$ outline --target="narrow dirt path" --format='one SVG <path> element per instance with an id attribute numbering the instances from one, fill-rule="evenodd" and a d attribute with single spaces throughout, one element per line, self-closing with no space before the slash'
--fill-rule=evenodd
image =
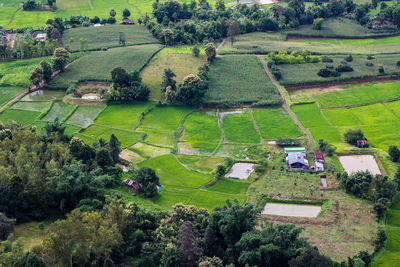
<path id="1" fill-rule="evenodd" d="M 264 144 L 264 138 L 262 136 L 259 126 L 256 121 L 253 114 L 252 109 L 249 108 L 248 111 L 249 109 L 249 113 L 253 123 L 254 127 L 256 130 L 260 138 L 262 144 L 263 142 Z"/>
<path id="2" fill-rule="evenodd" d="M 17 13 L 14 13 L 9 22 L 9 23 L 4 26 L 4 28 L 11 24 L 14 20 L 16 15 L 24 9 L 22 8 L 20 8 L 20 9 L 15 12 Z"/>
<path id="3" fill-rule="evenodd" d="M 218 144 L 215 149 L 214 149 L 210 155 L 213 156 L 215 155 L 220 147 L 223 143 L 225 139 L 224 130 L 223 132 L 222 124 L 222 120 L 220 112 L 220 111 L 219 107 L 216 112 L 218 123 L 218 127 L 220 131 L 220 140 Z"/>
<path id="4" fill-rule="evenodd" d="M 24 95 L 28 93 L 28 90 L 26 90 L 24 91 L 10 99 L 9 101 L 5 103 L 0 106 L 0 110 L 1 110 L 8 105 L 12 104 L 14 102 L 19 99 L 19 98 L 24 96 Z"/>
<path id="5" fill-rule="evenodd" d="M 272 82 L 276 88 L 277 88 L 280 95 L 283 100 L 283 107 L 286 112 L 287 112 L 294 122 L 306 136 L 308 141 L 308 149 L 309 149 L 313 146 L 314 142 L 310 132 L 309 131 L 309 130 L 304 127 L 297 117 L 295 113 L 291 110 L 286 97 L 284 90 L 279 84 L 276 80 L 275 78 L 269 70 L 267 65 L 262 55 L 257 55 L 257 56 L 261 62 L 265 72 Z"/>

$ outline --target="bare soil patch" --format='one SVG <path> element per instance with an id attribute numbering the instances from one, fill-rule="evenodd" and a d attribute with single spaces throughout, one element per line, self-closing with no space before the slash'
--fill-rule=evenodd
<path id="1" fill-rule="evenodd" d="M 261 214 L 272 215 L 284 216 L 295 217 L 304 217 L 313 218 L 317 217 L 319 213 L 321 210 L 321 206 L 301 205 L 288 204 L 276 203 L 267 203 L 264 208 Z"/>
<path id="2" fill-rule="evenodd" d="M 369 171 L 372 175 L 382 174 L 376 161 L 373 155 L 352 155 L 350 156 L 341 156 L 340 155 L 339 160 L 343 167 L 345 171 L 349 174 L 351 174 L 360 171 Z"/>

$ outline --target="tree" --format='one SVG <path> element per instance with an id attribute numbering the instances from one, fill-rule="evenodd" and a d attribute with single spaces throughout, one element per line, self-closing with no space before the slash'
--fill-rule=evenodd
<path id="1" fill-rule="evenodd" d="M 11 193 L 12 193 L 16 196 L 18 196 L 24 189 L 24 185 L 22 179 L 16 174 L 14 174 L 9 180 L 7 186 L 7 187 Z"/>
<path id="2" fill-rule="evenodd" d="M 346 142 L 352 145 L 356 145 L 358 140 L 363 140 L 364 138 L 364 136 L 361 130 L 360 129 L 356 130 L 349 129 L 344 135 Z"/>
<path id="3" fill-rule="evenodd" d="M 313 29 L 317 30 L 321 30 L 322 29 L 322 25 L 324 20 L 323 18 L 316 18 L 318 19 L 314 19 L 313 22 Z"/>
<path id="4" fill-rule="evenodd" d="M 57 48 L 54 52 L 54 54 L 52 60 L 52 66 L 54 71 L 64 71 L 67 64 L 67 60 L 70 56 L 70 54 L 66 49 L 62 48 Z"/>
<path id="5" fill-rule="evenodd" d="M 49 82 L 51 80 L 52 74 L 53 73 L 52 70 L 51 66 L 46 60 L 42 60 L 40 63 L 41 69 L 42 67 L 43 74 L 43 78 L 45 82 Z"/>
<path id="6" fill-rule="evenodd" d="M 107 20 L 107 23 L 111 24 L 115 24 L 116 22 L 116 21 L 115 17 L 111 17 L 113 16 L 109 17 Z"/>
<path id="7" fill-rule="evenodd" d="M 146 167 L 141 167 L 136 173 L 134 177 L 137 183 L 139 183 L 141 187 L 140 190 L 143 194 L 145 197 L 149 197 L 149 198 L 157 196 L 157 186 L 159 183 L 159 177 L 158 177 L 153 169 Z"/>
<path id="8" fill-rule="evenodd" d="M 111 157 L 114 163 L 117 163 L 119 160 L 119 156 L 121 149 L 120 145 L 121 145 L 117 138 L 113 133 L 110 138 L 110 140 L 108 144 L 108 149 Z"/>
<path id="9" fill-rule="evenodd" d="M 400 6 L 396 6 L 392 12 L 393 19 L 393 23 L 397 25 L 398 26 L 400 26 Z"/>
<path id="10" fill-rule="evenodd" d="M 196 106 L 200 105 L 203 97 L 208 88 L 208 85 L 200 79 L 200 77 L 194 74 L 190 74 L 184 78 L 182 82 L 179 86 L 176 98 L 177 98 L 177 100 L 185 104 Z"/>
<path id="11" fill-rule="evenodd" d="M 125 69 L 121 68 L 122 67 L 117 67 L 112 70 L 111 75 L 114 89 L 116 89 L 122 87 L 128 87 L 129 85 L 129 76 Z"/>
<path id="12" fill-rule="evenodd" d="M 125 33 L 123 32 L 119 32 L 119 44 L 125 46 L 126 46 L 126 42 L 127 42 Z"/>
<path id="13" fill-rule="evenodd" d="M 209 43 L 205 45 L 205 51 L 208 62 L 212 63 L 216 57 L 216 49 L 214 45 L 215 44 Z"/>
<path id="14" fill-rule="evenodd" d="M 166 92 L 166 88 L 169 86 L 170 86 L 172 91 L 176 91 L 176 82 L 174 78 L 176 77 L 176 75 L 170 68 L 166 68 L 163 73 L 162 80 L 162 89 L 161 87 L 162 92 Z"/>
<path id="15" fill-rule="evenodd" d="M 19 258 L 15 261 L 13 266 L 24 267 L 46 267 L 46 265 L 42 259 L 38 257 L 35 253 L 31 252 L 27 252 L 22 258 Z"/>
<path id="16" fill-rule="evenodd" d="M 0 240 L 3 240 L 7 238 L 9 234 L 13 232 L 16 221 L 15 219 L 11 219 L 7 217 L 4 213 L 0 212 Z"/>
<path id="17" fill-rule="evenodd" d="M 110 154 L 107 149 L 106 149 L 103 148 L 96 151 L 95 160 L 98 166 L 102 168 L 104 168 L 108 166 L 112 166 L 113 164 L 113 160 L 110 155 Z"/>
<path id="18" fill-rule="evenodd" d="M 80 160 L 85 164 L 89 164 L 95 157 L 95 150 L 90 146 L 84 143 L 80 138 L 74 137 L 73 137 L 70 142 L 69 144 L 69 148 L 72 155 L 75 159 Z"/>
<path id="19" fill-rule="evenodd" d="M 325 267 L 333 266 L 333 263 L 331 259 L 319 253 L 318 248 L 314 247 L 307 247 L 300 252 L 298 256 L 294 258 L 289 262 L 289 266 L 292 267 L 312 267 L 327 266 Z"/>
<path id="20" fill-rule="evenodd" d="M 166 46 L 170 46 L 174 44 L 174 32 L 170 29 L 163 29 L 162 32 L 164 39 L 164 43 Z"/>
<path id="21" fill-rule="evenodd" d="M 44 77 L 42 68 L 40 67 L 34 67 L 36 68 L 32 71 L 30 76 L 29 79 L 32 85 L 37 86 L 42 82 Z"/>
<path id="22" fill-rule="evenodd" d="M 233 44 L 237 35 L 241 34 L 240 33 L 239 23 L 238 20 L 233 17 L 232 16 L 228 22 L 228 24 L 227 35 L 231 42 L 231 46 L 233 46 Z"/>
<path id="23" fill-rule="evenodd" d="M 23 2 L 23 9 L 26 11 L 30 11 L 32 10 L 40 7 L 41 6 L 34 1 L 36 0 L 28 0 L 25 2 Z"/>
<path id="24" fill-rule="evenodd" d="M 391 161 L 396 162 L 398 162 L 400 158 L 400 151 L 397 146 L 390 146 L 388 152 L 391 159 Z"/>
<path id="25" fill-rule="evenodd" d="M 385 230 L 381 228 L 379 228 L 377 234 L 377 236 L 374 242 L 375 247 L 375 251 L 378 251 L 385 246 L 385 243 L 387 239 L 387 236 Z"/>
<path id="26" fill-rule="evenodd" d="M 198 247 L 197 243 L 197 239 L 194 228 L 193 224 L 189 221 L 185 221 L 182 225 L 179 230 L 178 237 L 178 251 L 182 258 L 183 264 L 185 266 L 197 266 L 197 259 L 202 255 L 202 250 Z"/>
<path id="27" fill-rule="evenodd" d="M 196 46 L 195 45 L 192 49 L 192 53 L 195 57 L 199 57 L 200 51 L 200 49 Z"/>
<path id="28" fill-rule="evenodd" d="M 125 8 L 123 11 L 123 15 L 124 19 L 127 19 L 129 16 L 130 18 L 131 12 L 127 9 Z"/>
<path id="29" fill-rule="evenodd" d="M 115 10 L 113 9 L 111 9 L 110 13 L 109 11 L 110 16 L 114 18 L 116 15 L 117 14 Z"/>

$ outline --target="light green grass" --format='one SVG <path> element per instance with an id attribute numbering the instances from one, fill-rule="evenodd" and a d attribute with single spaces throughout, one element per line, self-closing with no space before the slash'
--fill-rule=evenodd
<path id="1" fill-rule="evenodd" d="M 252 109 L 253 115 L 260 129 L 262 135 L 264 139 L 290 138 L 294 138 L 299 137 L 302 135 L 300 131 L 286 112 L 285 112 L 280 108 L 274 108 L 270 109 Z"/>
<path id="2" fill-rule="evenodd" d="M 149 158 L 155 157 L 163 155 L 170 154 L 171 150 L 172 149 L 161 147 L 155 146 L 147 144 L 140 142 L 139 142 L 134 145 L 128 148 L 130 150 L 138 154 L 144 158 L 148 159 Z"/>
<path id="3" fill-rule="evenodd" d="M 11 99 L 16 96 L 20 93 L 24 91 L 24 88 L 20 87 L 10 86 L 0 86 L 0 105 L 4 104 Z"/>
<path id="4" fill-rule="evenodd" d="M 66 89 L 73 82 L 88 80 L 101 81 L 111 81 L 111 71 L 117 67 L 121 67 L 125 69 L 129 72 L 141 70 L 147 62 L 161 47 L 159 44 L 150 44 L 148 45 L 143 45 L 128 47 L 110 49 L 106 51 L 102 51 L 92 52 L 74 61 L 65 72 L 58 76 L 48 85 L 52 88 L 59 88 Z"/>
<path id="5" fill-rule="evenodd" d="M 97 125 L 91 125 L 90 127 L 86 128 L 84 132 L 82 134 L 95 139 L 99 139 L 101 138 L 106 141 L 108 142 L 109 141 L 112 134 L 114 134 L 118 139 L 121 144 L 121 147 L 125 147 L 133 144 L 137 142 L 140 138 L 141 134 L 133 131 L 124 130 L 106 127 L 101 126 Z"/>
<path id="6" fill-rule="evenodd" d="M 35 28 L 42 27 L 46 26 L 46 23 L 48 19 L 54 19 L 55 15 L 53 12 L 47 11 L 22 11 L 17 14 L 16 14 L 14 19 L 12 23 L 6 27 L 13 28 L 18 28 L 31 27 Z"/>
<path id="7" fill-rule="evenodd" d="M 63 33 L 63 44 L 69 46 L 72 51 L 80 51 L 80 39 L 87 39 L 87 49 L 90 50 L 102 49 L 122 46 L 119 42 L 121 32 L 125 34 L 127 46 L 134 45 L 154 43 L 159 43 L 145 27 L 140 25 L 109 25 L 98 27 L 81 27 L 69 29 Z M 74 39 L 72 43 L 70 42 L 71 38 Z"/>
<path id="8" fill-rule="evenodd" d="M 172 137 L 173 133 L 171 130 L 158 129 L 148 128 L 137 128 L 136 130 L 140 133 L 145 133 L 146 135 L 145 141 L 148 143 L 161 146 L 165 146 L 172 147 L 173 143 Z"/>
<path id="9" fill-rule="evenodd" d="M 260 61 L 257 57 L 250 55 L 243 55 L 239 56 L 225 56 L 221 58 L 217 58 L 210 68 L 209 77 L 210 77 L 209 88 L 204 97 L 204 102 L 207 104 L 222 104 L 227 102 L 236 104 L 257 102 L 262 100 L 275 101 L 279 101 L 280 97 L 277 90 L 265 73 Z"/>
<path id="10" fill-rule="evenodd" d="M 18 101 L 9 108 L 13 109 L 24 110 L 28 111 L 32 111 L 43 112 L 47 110 L 50 104 L 50 102 L 42 102 L 44 101 L 39 102 L 27 101 L 29 102 Z"/>
<path id="11" fill-rule="evenodd" d="M 310 131 L 315 141 L 322 139 L 327 142 L 332 144 L 333 143 L 339 143 L 342 141 L 341 140 L 338 129 L 335 127 L 316 127 L 314 128 L 309 128 Z"/>
<path id="12" fill-rule="evenodd" d="M 113 105 L 109 105 L 99 116 L 94 123 L 96 124 L 116 128 L 126 130 L 133 130 L 138 123 L 142 113 L 148 109 L 152 103 L 148 102 L 147 103 L 125 104 Z"/>
<path id="13" fill-rule="evenodd" d="M 178 159 L 184 164 L 190 168 L 201 171 L 206 172 L 211 172 L 215 170 L 218 164 L 219 165 L 223 165 L 224 163 L 224 158 L 211 156 L 200 156 L 182 155 L 178 155 Z"/>
<path id="14" fill-rule="evenodd" d="M 72 115 L 72 116 L 68 118 L 67 123 L 78 125 L 84 127 L 85 127 L 89 126 L 98 115 L 99 113 L 103 111 L 105 107 L 103 106 L 80 106 Z"/>
<path id="15" fill-rule="evenodd" d="M 349 109 L 351 113 L 358 118 L 358 120 L 362 122 L 362 124 L 367 125 L 373 125 L 385 123 L 395 122 L 399 122 L 399 119 L 391 112 L 387 109 L 385 107 L 383 104 L 379 103 L 380 104 L 376 104 L 372 105 L 353 108 Z"/>
<path id="16" fill-rule="evenodd" d="M 140 126 L 144 128 L 166 129 L 173 130 L 177 130 L 180 122 L 184 116 L 194 109 L 186 106 L 167 106 L 165 107 L 154 107 L 148 114 L 147 113 Z"/>
<path id="17" fill-rule="evenodd" d="M 0 114 L 0 119 L 3 123 L 7 123 L 13 121 L 15 121 L 25 126 L 32 124 L 36 118 L 40 115 L 40 112 L 31 111 L 25 110 L 18 110 L 8 109 L 1 113 Z"/>
<path id="18" fill-rule="evenodd" d="M 331 124 L 335 126 L 348 126 L 359 125 L 362 123 L 347 109 L 325 109 L 320 111 L 322 111 L 322 112 Z"/>
<path id="19" fill-rule="evenodd" d="M 191 188 L 197 188 L 208 182 L 212 180 L 212 176 L 210 175 L 188 170 L 181 165 L 172 155 L 165 155 L 154 158 L 148 160 L 139 164 L 140 167 L 144 166 L 149 167 L 155 170 L 160 179 L 161 184 L 179 186 Z"/>
<path id="20" fill-rule="evenodd" d="M 213 191 L 222 193 L 235 194 L 240 194 L 244 195 L 250 185 L 250 183 L 238 180 L 226 178 L 219 178 L 216 184 L 206 189 L 209 191 Z"/>
<path id="21" fill-rule="evenodd" d="M 233 114 L 224 115 L 222 120 L 223 120 L 222 124 L 226 140 L 231 142 L 244 143 L 256 143 L 260 142 L 260 138 L 255 128 L 252 120 L 248 111 L 244 111 L 246 112 Z"/>
<path id="22" fill-rule="evenodd" d="M 52 121 L 57 118 L 60 120 L 64 119 L 75 107 L 74 105 L 67 104 L 63 102 L 59 101 L 55 101 L 57 102 L 54 102 L 52 107 L 48 113 L 42 118 L 42 120 L 47 121 Z"/>
<path id="23" fill-rule="evenodd" d="M 184 123 L 184 131 L 181 140 L 188 141 L 207 142 L 215 144 L 218 144 L 221 135 L 220 131 L 218 127 L 218 119 L 215 110 L 209 110 L 207 111 L 194 112 L 187 117 Z"/>
<path id="24" fill-rule="evenodd" d="M 228 199 L 232 202 L 235 198 L 236 199 L 238 200 L 240 204 L 244 203 L 246 199 L 244 196 L 238 195 L 225 194 L 211 191 L 203 190 L 199 190 L 198 194 L 195 197 L 190 204 L 195 206 L 198 207 L 207 208 L 205 209 L 211 210 L 215 208 L 216 207 L 221 207 L 225 206 Z"/>
<path id="25" fill-rule="evenodd" d="M 314 104 L 306 104 L 302 105 L 295 105 L 290 108 L 295 112 L 297 116 L 304 126 L 308 128 L 312 127 L 316 127 L 329 126 L 328 122 L 325 119 L 322 115 L 318 107 Z"/>
<path id="26" fill-rule="evenodd" d="M 4 28 L 10 21 L 13 15 L 14 14 L 15 14 L 18 9 L 18 7 L 14 6 L 1 6 L 0 9 L 0 26 L 2 26 Z"/>
<path id="27" fill-rule="evenodd" d="M 197 191 L 194 189 L 186 188 L 171 186 L 166 186 L 160 191 L 158 197 L 154 198 L 154 203 L 163 207 L 171 208 L 174 205 L 180 203 L 187 205 L 195 193 Z"/>

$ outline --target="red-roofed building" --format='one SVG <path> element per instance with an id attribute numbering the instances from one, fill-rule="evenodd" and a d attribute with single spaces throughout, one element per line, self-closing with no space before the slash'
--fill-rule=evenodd
<path id="1" fill-rule="evenodd" d="M 140 190 L 140 184 L 139 184 L 136 182 L 132 180 L 128 179 L 126 180 L 124 180 L 124 184 L 128 187 L 131 188 L 136 191 Z"/>
<path id="2" fill-rule="evenodd" d="M 126 25 L 133 25 L 134 23 L 134 21 L 133 20 L 125 19 L 124 19 L 121 24 Z"/>
<path id="3" fill-rule="evenodd" d="M 317 162 L 324 163 L 325 161 L 323 154 L 320 150 L 314 150 L 314 161 Z"/>
<path id="4" fill-rule="evenodd" d="M 368 141 L 364 139 L 365 140 L 357 140 L 357 147 L 362 148 L 364 148 L 369 147 L 369 143 Z"/>

